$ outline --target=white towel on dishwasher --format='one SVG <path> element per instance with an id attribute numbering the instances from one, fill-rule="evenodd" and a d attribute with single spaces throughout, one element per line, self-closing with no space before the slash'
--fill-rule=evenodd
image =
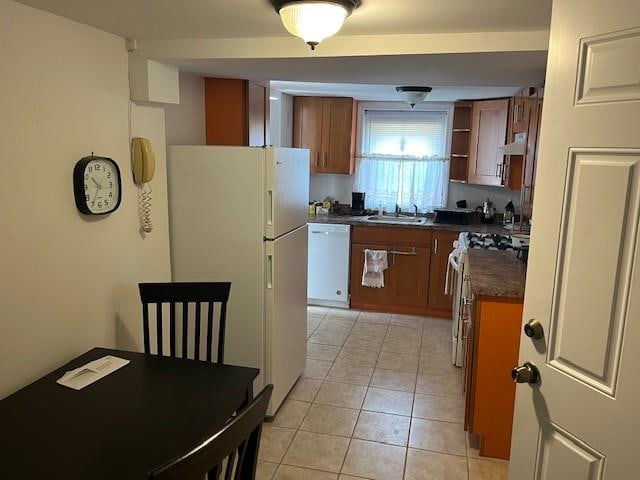
<path id="1" fill-rule="evenodd" d="M 384 288 L 384 270 L 388 269 L 387 250 L 376 250 L 364 249 L 364 266 L 362 278 L 362 286 L 376 288 Z"/>

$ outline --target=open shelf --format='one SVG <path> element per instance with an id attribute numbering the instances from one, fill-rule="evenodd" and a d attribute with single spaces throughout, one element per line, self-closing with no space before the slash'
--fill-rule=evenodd
<path id="1" fill-rule="evenodd" d="M 451 157 L 449 179 L 455 182 L 466 183 L 468 172 L 468 159 L 470 151 L 470 143 L 472 119 L 472 114 L 473 102 L 457 102 L 454 106 L 453 123 L 451 151 Z"/>

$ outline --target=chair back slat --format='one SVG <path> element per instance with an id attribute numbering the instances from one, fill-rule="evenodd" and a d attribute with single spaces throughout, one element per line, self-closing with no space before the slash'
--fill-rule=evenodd
<path id="1" fill-rule="evenodd" d="M 194 354 L 194 358 L 199 359 L 200 350 L 200 346 L 201 320 L 201 303 L 196 301 L 195 320 L 195 329 Z"/>
<path id="2" fill-rule="evenodd" d="M 150 351 L 150 339 L 149 324 L 148 307 L 148 303 L 143 303 L 143 327 L 144 347 L 144 351 L 148 354 Z"/>
<path id="3" fill-rule="evenodd" d="M 215 477 L 226 460 L 225 480 L 254 480 L 256 471 L 258 456 L 258 448 L 262 429 L 262 425 L 273 388 L 273 385 L 267 385 L 246 408 L 230 419 L 223 428 L 196 445 L 192 449 L 149 473 L 149 480 L 202 480 L 209 472 L 216 472 Z"/>
<path id="4" fill-rule="evenodd" d="M 188 357 L 188 316 L 188 302 L 183 302 L 183 314 L 182 321 L 183 325 L 182 346 L 182 358 L 187 359 Z"/>
<path id="5" fill-rule="evenodd" d="M 226 327 L 226 323 L 227 303 L 224 301 L 221 305 L 220 319 L 219 324 L 218 350 L 218 363 L 224 363 L 224 342 Z"/>
<path id="6" fill-rule="evenodd" d="M 214 302 L 208 302 L 207 323 L 206 351 L 206 355 L 207 361 L 212 362 L 213 325 L 213 320 Z"/>
<path id="7" fill-rule="evenodd" d="M 173 357 L 178 356 L 178 322 L 176 316 L 176 304 L 182 303 L 182 345 L 181 358 L 189 358 L 189 346 L 193 341 L 193 358 L 200 360 L 202 354 L 208 362 L 214 361 L 214 355 L 213 351 L 216 331 L 214 315 L 216 309 L 215 304 L 220 303 L 220 312 L 217 345 L 217 353 L 215 357 L 218 363 L 222 363 L 224 359 L 224 338 L 226 327 L 226 313 L 231 284 L 227 282 L 181 282 L 177 283 L 139 283 L 140 295 L 143 307 L 143 331 L 145 353 L 165 354 L 164 336 L 167 326 L 163 317 L 163 305 L 168 303 L 169 311 L 169 354 Z M 156 311 L 156 320 L 155 324 L 156 336 L 156 352 L 151 352 L 151 328 L 149 314 L 149 304 L 154 304 Z M 202 311 L 203 303 L 207 303 L 206 325 L 202 325 L 203 319 Z M 190 304 L 194 304 L 195 315 L 193 319 L 189 318 Z M 189 327 L 190 319 L 194 322 L 193 328 Z"/>
<path id="8" fill-rule="evenodd" d="M 175 302 L 170 302 L 170 357 L 176 357 L 176 332 L 175 309 Z"/>
<path id="9" fill-rule="evenodd" d="M 157 351 L 159 355 L 163 355 L 163 333 L 162 310 L 162 302 L 156 302 L 156 323 L 157 335 L 156 333 L 157 341 Z"/>

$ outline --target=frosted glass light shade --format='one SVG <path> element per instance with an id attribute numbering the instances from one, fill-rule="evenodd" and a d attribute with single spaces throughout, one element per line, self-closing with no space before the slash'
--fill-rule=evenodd
<path id="1" fill-rule="evenodd" d="M 308 2 L 299 2 L 286 5 L 281 8 L 279 12 L 283 24 L 289 33 L 293 35 L 301 38 L 314 49 L 322 40 L 335 34 L 340 30 L 345 20 L 349 14 L 348 10 L 343 6 L 335 3 L 310 1 Z"/>

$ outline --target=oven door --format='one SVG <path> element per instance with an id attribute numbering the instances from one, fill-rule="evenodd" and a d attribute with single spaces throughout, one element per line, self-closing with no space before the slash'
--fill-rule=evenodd
<path id="1" fill-rule="evenodd" d="M 452 291 L 453 295 L 452 330 L 452 364 L 461 367 L 463 356 L 462 327 L 464 309 L 462 299 L 464 276 L 463 271 L 464 265 L 462 261 L 465 256 L 462 251 L 453 251 L 449 258 L 449 264 L 454 273 L 454 279 Z"/>

